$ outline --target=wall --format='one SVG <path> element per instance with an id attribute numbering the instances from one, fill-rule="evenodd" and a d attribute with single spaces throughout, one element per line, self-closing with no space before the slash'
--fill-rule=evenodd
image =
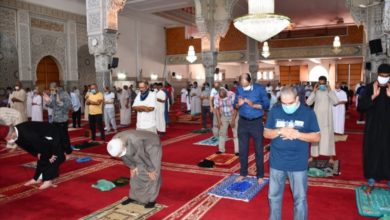
<path id="1" fill-rule="evenodd" d="M 158 74 L 159 78 L 163 76 L 165 60 L 165 31 L 163 27 L 159 25 L 155 25 L 143 20 L 143 21 L 136 19 L 138 18 L 119 16 L 119 29 L 118 48 L 116 56 L 119 57 L 119 67 L 113 71 L 115 76 L 117 72 L 125 72 L 129 78 L 136 78 L 136 73 L 142 69 L 142 76 L 146 79 L 150 79 L 150 73 Z"/>

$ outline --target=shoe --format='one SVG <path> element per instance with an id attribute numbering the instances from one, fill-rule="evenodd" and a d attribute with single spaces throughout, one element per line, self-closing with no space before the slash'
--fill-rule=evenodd
<path id="1" fill-rule="evenodd" d="M 156 203 L 154 202 L 149 202 L 143 206 L 145 207 L 143 208 L 154 208 Z"/>
<path id="2" fill-rule="evenodd" d="M 127 204 L 135 202 L 136 201 L 130 198 L 127 199 L 120 203 L 123 205 L 127 205 Z"/>
<path id="3" fill-rule="evenodd" d="M 224 152 L 218 151 L 217 150 L 216 154 L 222 154 Z"/>
<path id="4" fill-rule="evenodd" d="M 239 153 L 235 153 L 235 156 L 239 156 Z"/>

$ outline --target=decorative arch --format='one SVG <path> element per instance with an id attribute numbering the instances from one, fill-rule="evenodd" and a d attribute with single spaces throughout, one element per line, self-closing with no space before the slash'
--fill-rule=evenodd
<path id="1" fill-rule="evenodd" d="M 36 75 L 35 73 L 36 80 L 35 85 L 39 87 L 41 89 L 48 89 L 51 82 L 56 82 L 58 85 L 62 79 L 63 80 L 60 73 L 60 68 L 61 70 L 60 64 L 56 58 L 53 56 L 49 55 L 47 56 L 43 56 L 39 61 L 36 68 Z"/>

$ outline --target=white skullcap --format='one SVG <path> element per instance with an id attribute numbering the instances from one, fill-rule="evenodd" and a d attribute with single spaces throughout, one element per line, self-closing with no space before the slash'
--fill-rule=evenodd
<path id="1" fill-rule="evenodd" d="M 114 157 L 117 157 L 120 152 L 121 154 L 118 156 L 120 157 L 124 156 L 126 153 L 126 149 L 122 152 L 122 146 L 123 144 L 121 140 L 122 139 L 116 138 L 108 142 L 107 146 L 107 150 L 110 155 Z"/>

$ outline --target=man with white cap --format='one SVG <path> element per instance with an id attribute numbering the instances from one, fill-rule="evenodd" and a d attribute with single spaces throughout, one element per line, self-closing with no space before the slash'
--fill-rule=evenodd
<path id="1" fill-rule="evenodd" d="M 115 135 L 109 143 L 108 142 L 107 149 L 108 153 L 113 157 L 120 157 L 126 165 L 130 168 L 131 173 L 129 198 L 121 203 L 125 205 L 134 202 L 145 204 L 144 208 L 153 208 L 155 205 L 155 201 L 158 195 L 161 184 L 161 163 L 162 153 L 161 142 L 158 135 L 150 131 L 138 130 L 126 130 Z"/>

